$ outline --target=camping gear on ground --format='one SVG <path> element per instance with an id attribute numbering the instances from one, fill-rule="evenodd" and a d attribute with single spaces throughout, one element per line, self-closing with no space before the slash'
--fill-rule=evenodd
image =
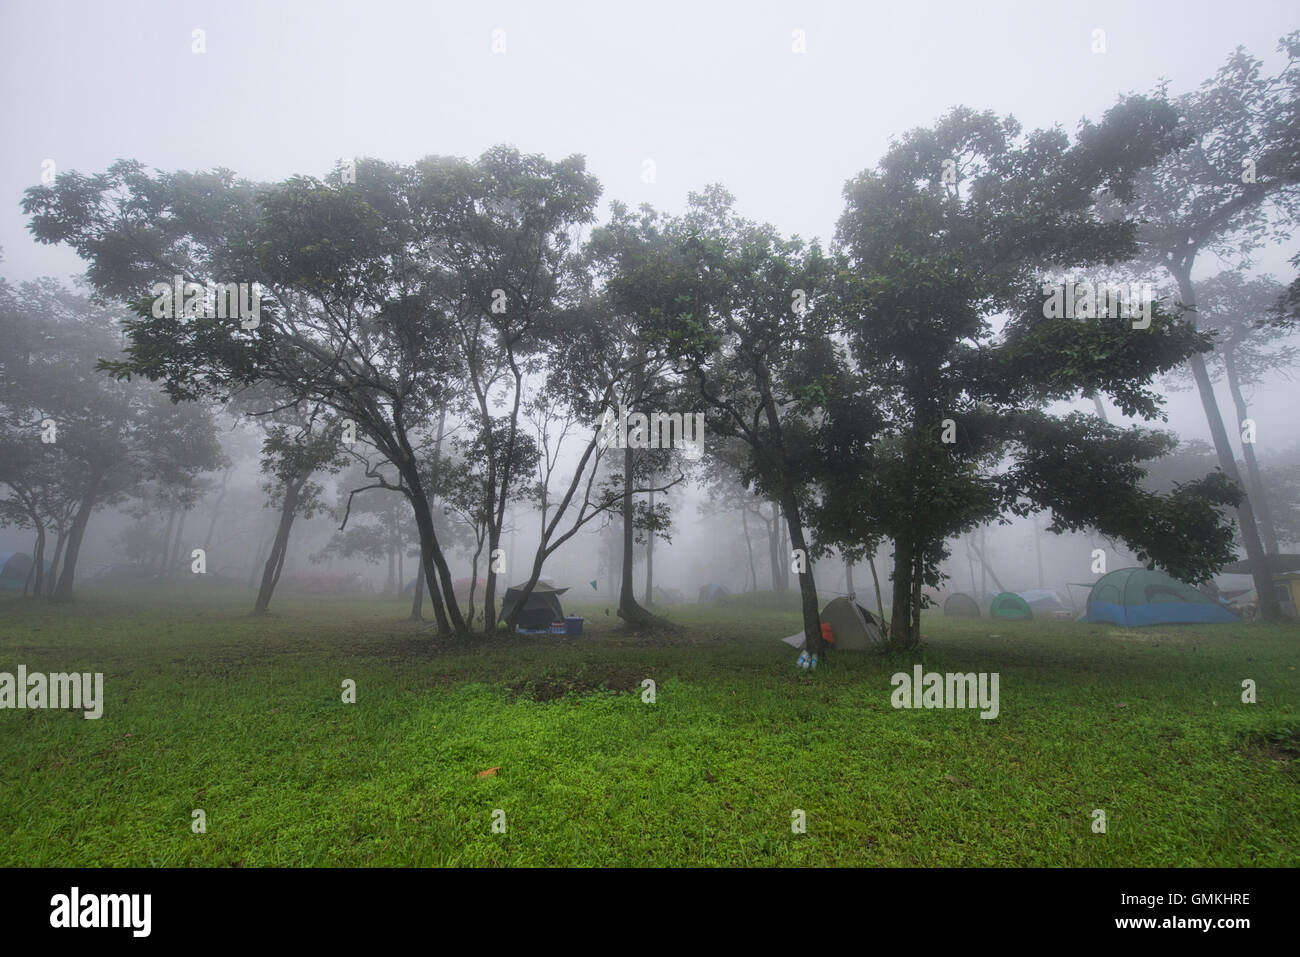
<path id="1" fill-rule="evenodd" d="M 567 625 L 566 621 L 559 621 L 551 623 L 550 634 L 567 635 Z"/>
<path id="2" fill-rule="evenodd" d="M 809 656 L 805 649 L 805 651 L 801 651 L 800 655 L 796 662 L 797 667 L 804 669 L 809 668 Z"/>
<path id="3" fill-rule="evenodd" d="M 1172 623 L 1236 623 L 1241 620 L 1222 603 L 1210 598 L 1191 586 L 1176 580 L 1162 572 L 1134 567 L 1113 571 L 1101 577 L 1093 586 L 1087 601 L 1087 610 L 1081 621 L 1098 623 L 1103 622 L 1126 626 L 1139 626 Z"/>
<path id="4" fill-rule="evenodd" d="M 563 620 L 565 616 L 558 597 L 569 588 L 556 588 L 546 582 L 538 581 L 521 610 L 516 624 L 518 629 L 548 632 L 552 623 Z M 523 593 L 523 585 L 509 587 L 502 603 L 501 620 L 508 620 Z"/>
<path id="5" fill-rule="evenodd" d="M 1014 620 L 1032 620 L 1034 616 L 1033 612 L 1028 603 L 1020 595 L 1010 592 L 1002 592 L 993 599 L 989 613 L 991 618 L 996 618 Z"/>
<path id="6" fill-rule="evenodd" d="M 833 629 L 830 623 L 825 621 L 822 621 L 820 626 L 823 640 L 829 644 L 833 644 L 835 640 Z"/>
<path id="7" fill-rule="evenodd" d="M 977 601 L 970 595 L 959 592 L 951 594 L 943 604 L 943 612 L 946 617 L 953 617 L 980 618 L 981 614 Z"/>
<path id="8" fill-rule="evenodd" d="M 571 636 L 577 635 L 579 636 L 583 634 L 583 625 L 585 618 L 578 616 L 566 616 L 565 620 L 566 626 L 566 633 Z"/>
<path id="9" fill-rule="evenodd" d="M 884 632 L 879 621 L 867 609 L 845 597 L 832 599 L 823 609 L 820 615 L 824 631 L 828 624 L 834 637 L 833 646 L 839 650 L 864 650 L 880 645 L 884 642 Z M 781 640 L 795 648 L 804 648 L 806 644 L 805 632 L 801 631 Z"/>
<path id="10" fill-rule="evenodd" d="M 730 594 L 729 589 L 719 584 L 713 583 L 708 583 L 701 587 L 698 594 L 698 603 L 702 603 L 718 601 L 724 596 Z"/>

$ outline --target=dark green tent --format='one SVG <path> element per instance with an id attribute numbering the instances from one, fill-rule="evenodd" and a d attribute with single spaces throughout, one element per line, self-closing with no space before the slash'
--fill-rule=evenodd
<path id="1" fill-rule="evenodd" d="M 553 623 L 563 621 L 565 616 L 558 596 L 566 592 L 568 588 L 557 588 L 545 582 L 539 581 L 530 593 L 517 622 L 518 627 L 530 630 L 548 629 Z M 508 588 L 502 603 L 501 620 L 507 620 L 522 595 L 524 586 L 520 585 Z"/>
<path id="2" fill-rule="evenodd" d="M 995 618 L 1019 620 L 1033 620 L 1033 611 L 1023 597 L 1009 592 L 1002 592 L 994 598 L 990 608 L 990 617 Z"/>

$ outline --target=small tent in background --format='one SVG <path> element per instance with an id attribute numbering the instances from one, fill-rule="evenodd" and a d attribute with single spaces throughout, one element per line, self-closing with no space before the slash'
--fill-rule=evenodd
<path id="1" fill-rule="evenodd" d="M 948 617 L 956 617 L 977 618 L 981 617 L 979 605 L 972 596 L 959 592 L 950 595 L 943 605 L 943 614 Z"/>
<path id="2" fill-rule="evenodd" d="M 730 593 L 726 587 L 715 583 L 709 583 L 699 588 L 698 599 L 698 603 L 704 603 L 717 601 L 722 597 Z"/>
<path id="3" fill-rule="evenodd" d="M 1034 614 L 1026 600 L 1013 592 L 1002 592 L 993 599 L 989 613 L 991 618 L 1018 620 L 1033 620 Z"/>
<path id="4" fill-rule="evenodd" d="M 829 602 L 822 611 L 820 617 L 823 625 L 830 625 L 832 637 L 831 647 L 837 650 L 866 650 L 884 643 L 884 632 L 879 621 L 866 609 L 849 598 L 841 597 Z M 802 631 L 781 640 L 797 649 L 805 647 L 807 636 Z"/>
<path id="5" fill-rule="evenodd" d="M 1287 573 L 1275 577 L 1273 583 L 1276 596 L 1282 611 L 1290 618 L 1295 619 L 1300 618 L 1300 573 Z"/>
<path id="6" fill-rule="evenodd" d="M 659 586 L 655 586 L 653 590 L 654 600 L 662 604 L 669 605 L 681 604 L 684 600 L 682 593 L 678 589 L 666 588 Z"/>
<path id="7" fill-rule="evenodd" d="M 548 583 L 539 581 L 534 587 L 523 607 L 517 622 L 517 627 L 529 630 L 546 630 L 555 622 L 565 621 L 565 616 L 558 597 L 569 589 L 557 588 Z M 502 603 L 501 620 L 507 620 L 522 595 L 524 586 L 520 585 L 508 588 Z"/>
<path id="8" fill-rule="evenodd" d="M 20 552 L 0 553 L 0 589 L 21 591 L 34 564 L 33 556 Z"/>
<path id="9" fill-rule="evenodd" d="M 1241 620 L 1223 604 L 1162 572 L 1135 567 L 1113 571 L 1101 577 L 1093 586 L 1087 601 L 1087 611 L 1081 620 L 1089 622 L 1105 622 L 1125 626 L 1139 626 L 1172 623 L 1235 623 Z"/>

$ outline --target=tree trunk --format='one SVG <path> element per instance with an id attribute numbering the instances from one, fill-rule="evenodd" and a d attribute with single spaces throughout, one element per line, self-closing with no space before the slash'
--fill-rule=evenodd
<path id="1" fill-rule="evenodd" d="M 152 570 L 160 577 L 164 576 L 168 570 L 168 559 L 171 552 L 172 531 L 174 527 L 177 509 L 173 508 L 169 510 L 167 523 L 161 547 L 155 554 L 158 555 Z"/>
<path id="2" fill-rule="evenodd" d="M 910 610 L 911 606 L 913 563 L 911 542 L 896 539 L 894 552 L 893 589 L 891 604 L 891 619 L 889 631 L 890 644 L 898 648 L 905 649 L 913 647 L 917 642 L 919 636 L 912 631 Z"/>
<path id="3" fill-rule="evenodd" d="M 267 527 L 266 523 L 260 523 L 259 540 L 254 555 L 254 559 L 248 582 L 248 587 L 252 587 L 257 582 L 257 569 L 264 561 Z"/>
<path id="4" fill-rule="evenodd" d="M 34 518 L 36 530 L 36 539 L 33 550 L 34 562 L 24 582 L 22 595 L 26 597 L 34 577 L 35 581 L 33 595 L 39 595 L 43 581 L 43 566 L 46 535 L 44 524 L 38 520 Z"/>
<path id="5" fill-rule="evenodd" d="M 748 528 L 747 521 L 747 509 L 741 508 L 742 522 L 742 526 L 746 543 L 749 566 L 751 574 L 751 592 L 757 592 L 757 574 L 751 538 Z"/>
<path id="6" fill-rule="evenodd" d="M 417 575 L 414 588 L 411 612 L 409 618 L 413 621 L 423 621 L 422 611 L 424 591 L 426 586 L 423 565 L 417 562 Z"/>
<path id="7" fill-rule="evenodd" d="M 71 598 L 76 566 L 86 527 L 93 511 L 98 490 L 97 483 L 93 483 L 79 505 L 69 532 L 63 566 L 53 598 L 57 602 L 68 602 Z"/>
<path id="8" fill-rule="evenodd" d="M 777 504 L 772 502 L 772 517 L 768 525 L 769 551 L 769 557 L 771 568 L 771 586 L 773 593 L 785 590 L 781 587 L 781 572 L 783 565 L 780 554 L 780 535 Z"/>
<path id="9" fill-rule="evenodd" d="M 853 562 L 845 560 L 844 564 L 845 576 L 845 589 L 846 593 L 851 599 L 855 598 L 855 590 L 853 578 Z"/>
<path id="10" fill-rule="evenodd" d="M 874 560 L 875 555 L 874 551 L 868 555 L 869 565 L 876 594 L 879 618 L 887 636 L 889 632 L 889 623 L 885 615 L 883 605 L 883 597 Z"/>
<path id="11" fill-rule="evenodd" d="M 1229 479 L 1237 484 L 1242 491 L 1242 499 L 1237 511 L 1239 524 L 1259 603 L 1259 614 L 1262 619 L 1272 621 L 1285 620 L 1272 587 L 1272 576 L 1260 537 L 1249 493 L 1239 473 L 1202 353 L 1195 353 L 1187 359 L 1195 379 L 1219 461 L 1220 468 Z M 1195 307 L 1195 296 L 1190 277 L 1190 270 L 1175 273 L 1183 305 Z"/>
<path id="12" fill-rule="evenodd" d="M 169 578 L 173 577 L 176 567 L 179 563 L 183 552 L 184 541 L 183 536 L 188 514 L 188 510 L 182 510 L 180 517 L 180 521 L 177 528 L 173 550 L 167 569 L 166 576 Z"/>
<path id="13" fill-rule="evenodd" d="M 655 535 L 653 529 L 647 531 L 646 560 L 646 572 L 644 605 L 648 609 L 652 607 L 653 601 L 653 551 Z M 649 505 L 652 517 L 654 505 L 654 490 L 649 492 Z M 654 485 L 653 481 L 647 484 Z"/>
<path id="14" fill-rule="evenodd" d="M 618 613 L 619 617 L 632 624 L 641 624 L 651 617 L 647 611 L 635 601 L 633 577 L 634 565 L 634 504 L 632 490 L 634 486 L 634 450 L 629 446 L 624 449 L 623 531 L 622 572 Z"/>
<path id="15" fill-rule="evenodd" d="M 233 466 L 225 470 L 220 488 L 220 493 L 212 508 L 212 512 L 208 529 L 205 536 L 203 548 L 206 554 L 210 554 L 212 541 L 220 512 L 220 508 L 223 503 L 228 491 L 228 483 L 233 470 Z"/>
<path id="16" fill-rule="evenodd" d="M 288 484 L 285 489 L 279 522 L 272 546 L 264 567 L 261 584 L 253 613 L 256 617 L 268 614 L 270 602 L 282 568 L 292 525 L 295 517 L 300 489 L 299 484 Z"/>
<path id="17" fill-rule="evenodd" d="M 1266 552 L 1271 555 L 1279 554 L 1275 528 L 1259 468 L 1253 442 L 1242 441 L 1242 447 L 1255 508 Z M 1236 408 L 1239 424 L 1249 418 L 1248 406 L 1244 398 L 1236 368 L 1236 358 L 1232 346 L 1225 346 L 1224 355 L 1227 383 Z"/>
<path id="18" fill-rule="evenodd" d="M 63 529 L 57 529 L 56 546 L 51 561 L 43 583 L 43 593 L 48 596 L 52 595 L 55 589 L 60 566 L 60 561 L 63 555 L 67 540 L 67 536 Z"/>

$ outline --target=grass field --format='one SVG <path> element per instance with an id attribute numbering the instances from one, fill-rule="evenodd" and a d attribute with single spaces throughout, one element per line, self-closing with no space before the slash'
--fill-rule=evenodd
<path id="1" fill-rule="evenodd" d="M 168 593 L 93 593 L 64 608 L 11 599 L 0 603 L 0 671 L 103 671 L 106 701 L 102 720 L 51 710 L 0 710 L 0 865 L 651 865 L 869 865 L 1295 866 L 1300 863 L 1300 629 L 1258 625 L 1123 629 L 1104 626 L 925 619 L 923 647 L 912 654 L 842 653 L 811 675 L 793 667 L 795 653 L 776 639 L 799 628 L 794 602 L 746 600 L 670 611 L 686 630 L 669 638 L 626 638 L 601 606 L 568 608 L 588 617 L 585 636 L 441 641 L 394 600 L 277 598 L 272 619 L 247 618 L 251 597 L 179 590 Z M 894 710 L 889 676 L 919 663 L 928 671 L 1000 673 L 1000 716 L 983 721 L 976 710 Z M 1258 704 L 1242 704 L 1242 680 L 1257 682 Z M 193 810 L 206 812 L 207 833 L 192 833 Z M 356 681 L 356 704 L 342 702 L 343 680 Z M 1093 833 L 1093 809 L 1106 811 L 1106 833 Z M 806 812 L 806 833 L 791 832 L 794 810 Z M 656 682 L 656 702 L 641 700 L 646 678 Z M 505 833 L 492 832 L 497 809 L 504 812 Z"/>

